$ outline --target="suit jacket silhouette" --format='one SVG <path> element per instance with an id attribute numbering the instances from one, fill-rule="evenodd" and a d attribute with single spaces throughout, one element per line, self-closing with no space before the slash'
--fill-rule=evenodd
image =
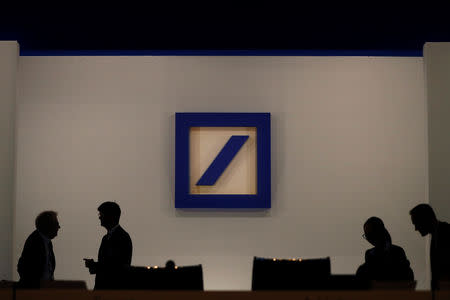
<path id="1" fill-rule="evenodd" d="M 438 280 L 450 280 L 450 224 L 443 222 L 438 222 L 438 226 L 436 232 L 432 236 L 430 247 L 430 260 L 432 276 L 432 284 L 433 288 L 438 288 Z"/>
<path id="2" fill-rule="evenodd" d="M 26 241 L 20 258 L 18 262 L 17 269 L 20 276 L 19 285 L 20 287 L 29 288 L 40 288 L 40 282 L 43 277 L 47 261 L 45 243 L 44 239 L 36 229 L 34 232 L 30 234 Z M 55 258 L 51 241 L 50 241 L 48 250 L 51 268 L 50 273 L 51 279 L 53 277 L 55 266 Z"/>
<path id="3" fill-rule="evenodd" d="M 104 236 L 101 243 L 98 254 L 98 261 L 94 273 L 96 273 L 95 284 L 94 289 L 119 289 L 125 287 L 124 281 L 125 283 L 124 277 L 131 264 L 132 254 L 132 243 L 129 234 L 119 225 L 112 233 Z"/>
<path id="4" fill-rule="evenodd" d="M 414 275 L 404 251 L 402 248 L 396 245 L 387 245 L 385 249 L 381 249 L 373 248 L 366 251 L 365 256 L 365 263 L 358 268 L 357 276 L 363 279 L 370 280 L 414 280 Z"/>

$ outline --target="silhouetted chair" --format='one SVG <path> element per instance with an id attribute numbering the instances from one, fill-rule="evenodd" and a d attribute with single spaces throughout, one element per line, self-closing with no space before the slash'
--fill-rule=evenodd
<path id="1" fill-rule="evenodd" d="M 131 266 L 126 276 L 127 280 L 126 285 L 128 289 L 164 290 L 203 290 L 203 276 L 202 265 L 188 266 L 177 267 L 173 262 L 169 261 L 166 265 L 166 267 L 149 267 Z"/>
<path id="2" fill-rule="evenodd" d="M 312 259 L 286 259 L 264 258 L 254 257 L 252 279 L 252 290 L 296 290 L 319 289 L 323 289 L 328 285 L 331 269 L 330 258 Z"/>

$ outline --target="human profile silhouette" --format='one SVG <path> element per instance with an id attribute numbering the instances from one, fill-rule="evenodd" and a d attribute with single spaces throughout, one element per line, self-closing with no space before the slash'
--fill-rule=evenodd
<path id="1" fill-rule="evenodd" d="M 370 217 L 364 224 L 364 233 L 363 237 L 374 247 L 366 251 L 364 264 L 359 267 L 356 275 L 360 278 L 366 280 L 388 281 L 397 280 L 414 280 L 414 275 L 409 262 L 403 249 L 396 245 L 392 244 L 392 239 L 383 222 L 379 217 Z"/>
<path id="2" fill-rule="evenodd" d="M 18 286 L 24 288 L 39 288 L 41 281 L 50 281 L 54 280 L 54 272 L 56 265 L 55 257 L 51 240 L 57 236 L 60 226 L 57 216 L 57 213 L 53 211 L 43 211 L 35 218 L 35 224 L 36 230 L 29 235 L 24 245 L 23 250 L 18 262 L 17 268 L 20 278 Z"/>
<path id="3" fill-rule="evenodd" d="M 106 229 L 107 233 L 102 239 L 98 254 L 98 261 L 96 262 L 92 259 L 85 259 L 85 265 L 91 274 L 96 274 L 94 289 L 119 289 L 124 287 L 124 277 L 131 263 L 132 255 L 132 242 L 129 235 L 119 224 L 121 210 L 118 204 L 114 202 L 103 202 L 98 208 L 99 213 L 100 225 Z"/>
<path id="4" fill-rule="evenodd" d="M 419 204 L 410 211 L 411 220 L 416 230 L 423 236 L 431 234 L 430 253 L 430 262 L 432 279 L 431 284 L 433 289 L 439 289 L 439 281 L 446 280 L 446 281 L 450 280 L 450 224 L 438 220 L 432 207 L 428 204 Z"/>

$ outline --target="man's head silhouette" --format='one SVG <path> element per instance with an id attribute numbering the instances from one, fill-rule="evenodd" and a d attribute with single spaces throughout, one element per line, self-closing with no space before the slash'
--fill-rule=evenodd
<path id="1" fill-rule="evenodd" d="M 35 222 L 36 229 L 48 238 L 52 239 L 56 237 L 59 229 L 60 229 L 60 226 L 57 217 L 57 213 L 53 211 L 44 211 L 39 214 L 36 219 Z"/>
<path id="2" fill-rule="evenodd" d="M 99 218 L 101 222 L 101 226 L 105 227 L 108 231 L 109 230 L 118 224 L 119 224 L 120 214 L 121 216 L 121 210 L 118 204 L 114 202 L 103 202 L 98 208 L 99 214 Z"/>
<path id="3" fill-rule="evenodd" d="M 410 212 L 412 222 L 415 227 L 415 230 L 419 232 L 423 237 L 433 232 L 437 225 L 438 221 L 434 212 L 431 206 L 427 204 L 419 204 L 413 208 Z"/>

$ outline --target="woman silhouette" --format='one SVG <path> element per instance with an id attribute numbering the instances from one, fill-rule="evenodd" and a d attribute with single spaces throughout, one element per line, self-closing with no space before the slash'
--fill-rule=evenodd
<path id="1" fill-rule="evenodd" d="M 365 256 L 365 263 L 359 267 L 356 274 L 359 278 L 369 280 L 414 280 L 414 275 L 404 251 L 401 247 L 392 244 L 391 236 L 385 227 L 383 221 L 377 217 L 371 217 L 364 223 L 364 233 L 363 237 L 374 247 L 366 251 Z"/>

